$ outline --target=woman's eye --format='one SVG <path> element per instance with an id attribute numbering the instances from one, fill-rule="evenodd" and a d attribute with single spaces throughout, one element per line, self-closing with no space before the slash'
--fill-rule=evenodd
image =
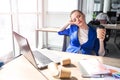
<path id="1" fill-rule="evenodd" d="M 76 17 L 79 18 L 82 16 L 80 15 L 78 16 Z"/>

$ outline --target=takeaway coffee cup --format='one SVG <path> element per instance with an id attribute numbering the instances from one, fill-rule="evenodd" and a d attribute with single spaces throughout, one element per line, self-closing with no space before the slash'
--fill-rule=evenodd
<path id="1" fill-rule="evenodd" d="M 105 37 L 106 31 L 104 27 L 105 26 L 99 25 L 101 26 L 97 27 L 97 38 L 100 39 L 104 39 Z"/>

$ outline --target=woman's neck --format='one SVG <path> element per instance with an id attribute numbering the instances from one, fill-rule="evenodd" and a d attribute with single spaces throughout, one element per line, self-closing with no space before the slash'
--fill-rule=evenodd
<path id="1" fill-rule="evenodd" d="M 88 30 L 88 28 L 87 24 L 84 24 L 79 28 L 83 29 Z"/>

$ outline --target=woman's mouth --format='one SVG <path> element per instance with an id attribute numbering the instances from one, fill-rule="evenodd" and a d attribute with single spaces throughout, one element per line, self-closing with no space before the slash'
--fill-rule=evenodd
<path id="1" fill-rule="evenodd" d="M 78 24 L 82 23 L 82 21 L 78 21 Z"/>

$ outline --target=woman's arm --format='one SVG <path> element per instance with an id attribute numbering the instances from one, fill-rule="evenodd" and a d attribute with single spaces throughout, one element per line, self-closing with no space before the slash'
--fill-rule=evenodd
<path id="1" fill-rule="evenodd" d="M 60 27 L 59 31 L 63 31 L 65 29 L 69 26 L 69 23 L 66 24 L 62 27 Z"/>
<path id="2" fill-rule="evenodd" d="M 61 31 L 62 31 L 68 27 L 70 25 L 75 23 L 73 22 L 70 20 L 70 21 L 66 23 L 62 28 L 61 26 L 58 32 Z"/>
<path id="3" fill-rule="evenodd" d="M 97 37 L 99 40 L 99 45 L 100 43 L 99 47 L 99 51 L 98 52 L 99 56 L 104 56 L 105 54 L 105 52 L 104 41 L 106 33 L 106 29 L 97 29 Z"/>
<path id="4" fill-rule="evenodd" d="M 104 41 L 99 39 L 100 46 L 99 47 L 99 51 L 98 52 L 99 56 L 104 56 L 105 54 Z"/>

